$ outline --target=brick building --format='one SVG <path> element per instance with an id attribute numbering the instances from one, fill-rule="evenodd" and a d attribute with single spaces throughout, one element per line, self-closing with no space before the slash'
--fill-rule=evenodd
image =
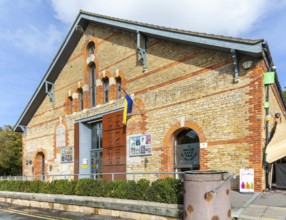
<path id="1" fill-rule="evenodd" d="M 261 191 L 265 186 L 265 173 L 263 167 L 263 149 L 266 142 L 266 138 L 277 121 L 281 122 L 285 120 L 285 105 L 281 98 L 281 90 L 277 77 L 272 84 L 264 85 L 264 72 L 271 72 L 276 74 L 267 43 L 262 40 L 249 40 L 191 32 L 113 18 L 81 11 L 29 103 L 16 123 L 15 131 L 23 132 L 23 175 L 80 174 L 79 178 L 93 174 L 116 172 L 166 172 L 183 171 L 191 169 L 210 170 L 223 169 L 239 175 L 239 168 L 254 168 L 254 186 L 256 191 Z M 124 89 L 133 99 L 132 113 L 128 114 L 126 126 L 122 123 L 123 113 L 124 92 L 120 88 Z M 114 178 L 132 178 L 122 173 Z M 275 118 L 275 113 L 280 113 L 281 118 Z M 270 107 L 263 108 L 266 100 Z M 156 175 L 147 175 L 151 180 Z M 108 179 L 112 176 L 102 175 Z"/>

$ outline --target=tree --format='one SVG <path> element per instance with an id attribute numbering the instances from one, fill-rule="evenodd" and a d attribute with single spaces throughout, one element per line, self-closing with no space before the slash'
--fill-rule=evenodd
<path id="1" fill-rule="evenodd" d="M 13 127 L 9 125 L 5 125 L 4 127 L 0 127 L 0 174 L 1 176 L 6 175 L 21 175 L 22 165 L 22 143 L 21 134 L 13 131 Z"/>
<path id="2" fill-rule="evenodd" d="M 286 90 L 284 90 L 282 94 L 283 96 L 284 103 L 286 103 Z M 286 89 L 286 87 L 283 88 Z"/>

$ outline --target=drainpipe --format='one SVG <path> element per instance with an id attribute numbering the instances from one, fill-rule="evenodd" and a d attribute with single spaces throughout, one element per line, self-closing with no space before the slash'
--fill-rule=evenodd
<path id="1" fill-rule="evenodd" d="M 269 186 L 268 177 L 269 174 L 268 169 L 268 164 L 266 161 L 266 149 L 270 139 L 269 128 L 269 120 L 270 114 L 269 107 L 268 105 L 265 109 L 265 134 L 266 138 L 265 139 L 265 143 L 263 151 L 263 168 L 265 169 L 266 173 L 265 178 L 266 188 L 270 187 Z M 275 71 L 274 65 L 273 65 L 268 46 L 267 42 L 264 41 L 262 45 L 263 49 L 262 53 L 263 57 L 264 60 L 267 67 L 267 71 Z M 265 103 L 269 103 L 269 99 L 270 85 L 268 84 L 265 85 L 266 91 Z"/>

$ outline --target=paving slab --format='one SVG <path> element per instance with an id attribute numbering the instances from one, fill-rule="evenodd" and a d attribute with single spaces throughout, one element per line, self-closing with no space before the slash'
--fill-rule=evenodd
<path id="1" fill-rule="evenodd" d="M 249 205 L 249 206 L 245 208 L 241 214 L 239 215 L 239 219 L 246 219 L 261 220 L 262 217 L 266 211 L 268 207 L 269 206 L 255 205 Z"/>
<path id="2" fill-rule="evenodd" d="M 279 220 L 285 220 L 286 218 L 286 208 L 276 207 L 268 207 L 268 208 L 264 214 L 263 215 L 261 219 L 264 220 L 268 220 L 272 219 Z"/>

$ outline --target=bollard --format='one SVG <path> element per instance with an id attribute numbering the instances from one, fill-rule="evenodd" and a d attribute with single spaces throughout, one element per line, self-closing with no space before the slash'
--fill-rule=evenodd
<path id="1" fill-rule="evenodd" d="M 213 170 L 211 171 L 187 171 L 184 175 L 184 219 L 187 220 L 231 220 L 231 215 L 230 180 L 233 177 L 226 171 L 217 171 Z"/>

